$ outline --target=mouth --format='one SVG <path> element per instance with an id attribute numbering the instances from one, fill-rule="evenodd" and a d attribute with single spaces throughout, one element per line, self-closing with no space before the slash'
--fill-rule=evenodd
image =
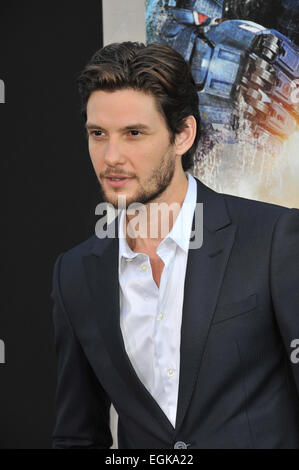
<path id="1" fill-rule="evenodd" d="M 110 186 L 114 188 L 122 187 L 126 185 L 129 181 L 133 179 L 134 178 L 128 177 L 118 177 L 120 178 L 112 177 L 107 177 L 105 178 Z"/>

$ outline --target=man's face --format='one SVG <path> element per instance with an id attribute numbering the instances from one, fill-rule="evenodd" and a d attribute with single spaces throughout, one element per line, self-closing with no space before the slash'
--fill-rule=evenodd
<path id="1" fill-rule="evenodd" d="M 87 104 L 87 126 L 89 137 L 89 150 L 93 166 L 99 181 L 103 198 L 117 209 L 118 195 L 126 195 L 126 207 L 135 202 L 146 204 L 161 195 L 162 199 L 166 189 L 169 191 L 177 173 L 182 170 L 180 159 L 175 153 L 175 145 L 170 144 L 170 135 L 164 119 L 156 107 L 154 97 L 145 93 L 131 89 L 125 89 L 112 92 L 98 90 L 92 93 Z M 120 181 L 111 181 L 108 177 L 129 177 Z"/>

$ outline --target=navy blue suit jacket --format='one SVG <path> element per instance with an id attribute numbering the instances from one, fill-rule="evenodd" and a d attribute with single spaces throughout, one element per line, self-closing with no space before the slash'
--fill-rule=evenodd
<path id="1" fill-rule="evenodd" d="M 109 448 L 112 443 L 109 421 L 109 409 L 112 402 L 119 416 L 118 434 L 119 448 L 167 449 L 182 441 L 191 449 L 299 448 L 299 364 L 291 360 L 291 342 L 299 337 L 299 211 L 237 197 L 216 193 L 197 180 L 198 201 L 203 203 L 204 223 L 202 248 L 189 250 L 185 281 L 180 353 L 181 357 L 177 420 L 175 428 L 139 379 L 126 353 L 120 327 L 118 268 L 118 238 L 99 239 L 96 235 L 58 256 L 54 266 L 52 296 L 54 303 L 53 314 L 57 360 L 56 420 L 53 432 L 53 448 Z"/>

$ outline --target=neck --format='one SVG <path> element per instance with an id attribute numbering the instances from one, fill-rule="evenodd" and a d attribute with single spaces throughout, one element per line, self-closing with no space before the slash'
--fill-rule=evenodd
<path id="1" fill-rule="evenodd" d="M 143 206 L 141 211 L 137 211 L 134 215 L 126 215 L 126 236 L 127 242 L 132 251 L 139 252 L 155 253 L 157 247 L 160 243 L 167 235 L 171 230 L 180 211 L 186 195 L 188 187 L 188 179 L 183 170 L 179 177 L 173 178 L 172 182 L 160 196 L 154 200 Z"/>

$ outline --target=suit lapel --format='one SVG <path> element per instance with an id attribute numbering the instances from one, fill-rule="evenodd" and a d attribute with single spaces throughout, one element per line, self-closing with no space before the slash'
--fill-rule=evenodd
<path id="1" fill-rule="evenodd" d="M 94 306 L 94 310 L 91 313 L 91 319 L 99 329 L 102 339 L 109 354 L 114 367 L 132 392 L 132 396 L 138 401 L 142 401 L 148 411 L 149 419 L 153 419 L 156 424 L 157 420 L 167 433 L 173 434 L 174 429 L 171 423 L 165 414 L 140 380 L 134 369 L 126 352 L 121 330 L 120 323 L 119 287 L 118 272 L 118 260 L 119 250 L 117 234 L 118 232 L 118 218 L 116 224 L 116 238 L 102 240 L 96 239 L 93 249 L 91 254 L 83 257 L 83 261 Z"/>
<path id="2" fill-rule="evenodd" d="M 191 401 L 203 356 L 207 338 L 217 302 L 226 267 L 234 240 L 235 226 L 232 225 L 222 196 L 208 188 L 196 179 L 197 185 L 197 202 L 203 203 L 203 244 L 201 248 L 195 249 L 189 249 L 185 280 L 184 300 L 182 317 L 180 359 L 180 376 L 176 424 L 175 433 L 179 432 Z M 173 433 L 174 429 L 168 418 L 138 377 L 132 365 L 126 352 L 120 326 L 119 288 L 118 273 L 118 219 L 116 219 L 116 237 L 102 240 L 96 238 L 91 254 L 83 257 L 83 261 L 94 307 L 92 314 L 92 319 L 98 327 L 115 369 L 130 388 L 134 397 L 143 401 L 151 416 L 161 424 L 168 433 Z M 193 232 L 195 220 L 193 219 Z"/>
<path id="3" fill-rule="evenodd" d="M 185 280 L 183 311 L 181 333 L 180 364 L 180 377 L 178 401 L 176 424 L 176 433 L 179 433 L 181 427 L 192 398 L 200 368 L 210 327 L 216 307 L 227 264 L 234 241 L 236 227 L 232 225 L 222 196 L 206 187 L 197 180 L 197 202 L 203 203 L 203 246 L 198 249 L 189 249 Z M 193 232 L 195 222 L 193 218 Z"/>

